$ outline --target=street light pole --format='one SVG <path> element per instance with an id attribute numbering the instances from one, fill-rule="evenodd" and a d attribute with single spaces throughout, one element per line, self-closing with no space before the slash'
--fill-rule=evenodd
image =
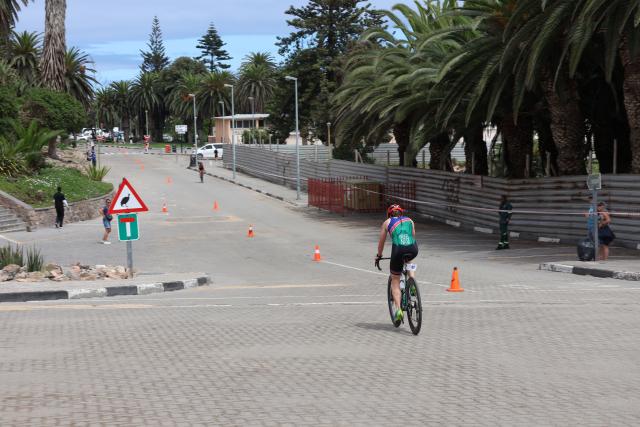
<path id="1" fill-rule="evenodd" d="M 145 117 L 146 131 L 146 135 L 150 135 L 149 132 L 148 112 L 148 110 L 145 110 Z"/>
<path id="2" fill-rule="evenodd" d="M 332 158 L 331 139 L 331 122 L 327 122 L 327 145 L 329 152 L 329 156 L 330 160 Z"/>
<path id="3" fill-rule="evenodd" d="M 232 117 L 232 160 L 233 180 L 236 181 L 236 157 L 235 124 L 235 114 L 234 91 L 234 86 L 230 84 L 225 84 L 225 87 L 230 88 L 231 90 Z"/>
<path id="4" fill-rule="evenodd" d="M 224 125 L 225 110 L 225 106 L 223 101 L 219 101 L 219 105 L 220 103 L 222 107 L 222 111 L 223 123 Z M 223 124 L 222 135 L 222 142 L 224 145 L 225 139 L 225 128 Z"/>
<path id="5" fill-rule="evenodd" d="M 299 119 L 298 96 L 298 78 L 290 76 L 286 76 L 285 79 L 290 81 L 294 81 L 295 91 L 295 115 L 296 137 L 296 182 L 297 200 L 300 200 L 300 167 L 299 144 Z"/>
<path id="6" fill-rule="evenodd" d="M 254 102 L 256 98 L 252 97 L 247 98 L 249 99 L 251 103 L 252 115 L 252 124 L 251 128 L 253 129 L 252 136 L 252 143 L 255 144 L 255 133 L 257 129 L 256 130 L 257 127 L 255 121 L 255 106 Z"/>
<path id="7" fill-rule="evenodd" d="M 197 121 L 196 100 L 196 95 L 194 94 L 189 94 L 189 96 L 193 99 L 193 103 L 194 125 L 194 154 L 197 164 L 197 151 L 198 147 L 197 136 Z"/>

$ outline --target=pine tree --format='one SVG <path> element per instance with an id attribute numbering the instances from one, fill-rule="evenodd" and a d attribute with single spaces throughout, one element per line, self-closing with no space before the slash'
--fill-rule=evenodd
<path id="1" fill-rule="evenodd" d="M 202 55 L 197 58 L 204 64 L 207 65 L 211 72 L 221 69 L 226 69 L 230 68 L 230 65 L 221 62 L 232 59 L 227 51 L 223 49 L 225 45 L 218 33 L 213 23 L 211 22 L 207 32 L 203 37 L 198 40 L 198 44 L 196 47 L 201 50 Z"/>
<path id="2" fill-rule="evenodd" d="M 152 29 L 147 46 L 148 46 L 149 50 L 148 52 L 140 51 L 143 59 L 143 63 L 140 67 L 143 73 L 148 72 L 158 72 L 165 68 L 170 63 L 169 59 L 166 55 L 165 47 L 164 47 L 159 20 L 155 15 L 152 24 Z"/>

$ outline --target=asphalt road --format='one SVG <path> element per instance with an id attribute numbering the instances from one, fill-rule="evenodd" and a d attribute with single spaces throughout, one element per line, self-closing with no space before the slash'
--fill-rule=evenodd
<path id="1" fill-rule="evenodd" d="M 344 218 L 290 205 L 211 177 L 202 185 L 195 174 L 170 158 L 113 152 L 101 158 L 112 167 L 111 179 L 129 178 L 152 211 L 141 215 L 141 241 L 135 243 L 135 263 L 141 274 L 206 271 L 214 278 L 211 287 L 145 297 L 120 297 L 79 302 L 12 304 L 0 305 L 0 417 L 3 425 L 391 425 L 638 425 L 640 421 L 640 284 L 537 271 L 537 263 L 574 257 L 574 248 L 515 241 L 511 251 L 495 252 L 492 237 L 466 233 L 435 224 L 417 224 L 420 248 L 418 276 L 425 310 L 422 334 L 414 338 L 406 325 L 395 330 L 390 323 L 386 303 L 386 274 L 372 268 L 380 218 L 354 216 Z M 101 225 L 99 220 L 36 232 L 11 234 L 13 240 L 40 246 L 49 260 L 67 265 L 74 262 L 124 264 L 124 244 L 100 245 Z M 446 293 L 453 266 L 459 266 L 464 294 Z M 324 262 L 312 262 L 314 245 L 320 245 Z M 248 225 L 254 225 L 256 238 L 247 238 Z M 165 202 L 170 213 L 160 213 Z M 221 210 L 211 211 L 216 200 Z M 628 251 L 617 256 L 636 256 Z"/>

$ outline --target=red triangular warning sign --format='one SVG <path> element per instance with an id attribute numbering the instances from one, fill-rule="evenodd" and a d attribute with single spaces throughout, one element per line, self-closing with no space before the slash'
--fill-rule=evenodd
<path id="1" fill-rule="evenodd" d="M 148 208 L 132 186 L 125 177 L 123 179 L 109 209 L 109 214 L 123 214 L 139 212 L 147 212 Z"/>

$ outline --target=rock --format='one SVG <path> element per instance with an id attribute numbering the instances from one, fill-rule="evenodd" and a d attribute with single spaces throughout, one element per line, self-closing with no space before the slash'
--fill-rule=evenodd
<path id="1" fill-rule="evenodd" d="M 84 272 L 80 274 L 80 280 L 85 281 L 90 281 L 97 280 L 98 278 L 98 276 L 96 274 L 88 272 Z"/>
<path id="2" fill-rule="evenodd" d="M 39 271 L 37 272 L 33 272 L 27 273 L 27 277 L 26 280 L 31 281 L 40 282 L 38 281 L 43 281 L 45 278 L 45 273 Z"/>
<path id="3" fill-rule="evenodd" d="M 0 270 L 0 282 L 4 282 L 9 281 L 13 279 L 13 275 L 12 275 L 7 272 L 3 270 Z"/>
<path id="4" fill-rule="evenodd" d="M 10 264 L 6 266 L 1 270 L 11 276 L 11 278 L 12 278 L 21 271 L 21 267 L 15 264 Z"/>
<path id="5" fill-rule="evenodd" d="M 78 267 L 78 269 L 72 268 L 65 273 L 65 276 L 70 280 L 80 280 L 81 273 L 80 272 Z"/>
<path id="6" fill-rule="evenodd" d="M 68 281 L 72 279 L 66 275 L 63 274 L 63 275 L 52 278 L 51 280 L 55 282 L 59 282 Z"/>
<path id="7" fill-rule="evenodd" d="M 126 268 L 122 266 L 117 266 L 115 269 L 118 274 L 123 275 L 121 274 L 126 274 Z"/>
<path id="8" fill-rule="evenodd" d="M 63 275 L 63 269 L 59 265 L 53 264 L 50 263 L 45 266 L 45 277 L 50 278 L 54 278 Z"/>
<path id="9" fill-rule="evenodd" d="M 51 273 L 55 272 L 59 274 L 57 275 L 61 275 L 63 271 L 62 267 L 58 265 L 51 263 L 50 263 L 45 266 L 45 271 Z"/>
<path id="10" fill-rule="evenodd" d="M 15 275 L 14 279 L 20 281 L 24 281 L 27 279 L 28 275 L 26 272 L 19 272 L 19 273 Z"/>
<path id="11" fill-rule="evenodd" d="M 23 266 L 24 267 L 20 267 L 19 272 L 22 273 L 27 273 L 27 268 Z"/>

